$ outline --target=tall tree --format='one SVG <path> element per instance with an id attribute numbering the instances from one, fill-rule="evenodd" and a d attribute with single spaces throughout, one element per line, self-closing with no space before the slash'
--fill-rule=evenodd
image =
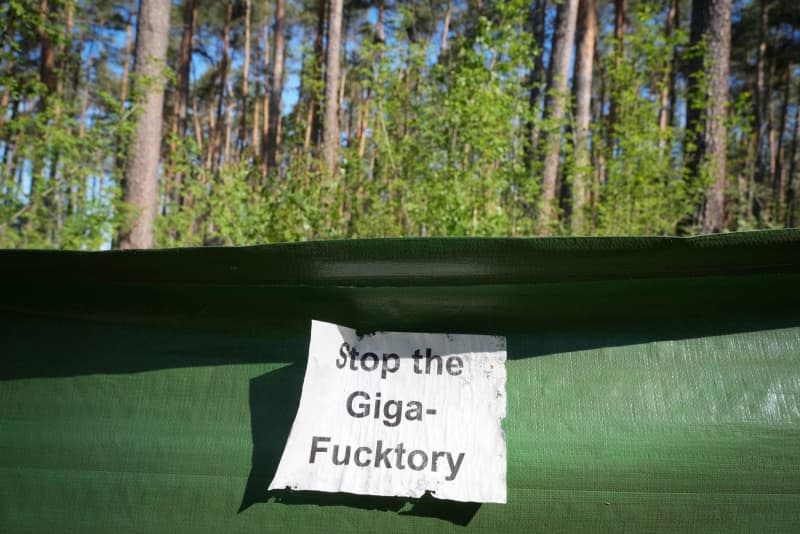
<path id="1" fill-rule="evenodd" d="M 325 102 L 325 111 L 323 129 L 323 158 L 327 171 L 336 176 L 338 169 L 339 130 L 338 97 L 340 82 L 340 58 L 343 5 L 343 0 L 330 0 L 330 6 L 328 32 L 328 43 L 326 67 Z"/>
<path id="2" fill-rule="evenodd" d="M 796 198 L 797 180 L 798 180 L 797 169 L 800 168 L 800 147 L 797 146 L 800 142 L 800 101 L 795 103 L 794 126 L 792 137 L 792 144 L 789 158 L 788 179 L 786 197 L 786 219 L 785 223 L 787 227 L 795 227 Z"/>
<path id="3" fill-rule="evenodd" d="M 212 145 L 210 152 L 212 158 L 211 163 L 212 168 L 217 169 L 224 159 L 227 146 L 228 117 L 226 104 L 229 84 L 228 80 L 231 63 L 230 59 L 231 29 L 233 10 L 233 0 L 227 0 L 223 30 L 222 57 L 219 72 L 218 96 L 212 139 Z"/>
<path id="4" fill-rule="evenodd" d="M 767 52 L 769 32 L 769 12 L 770 6 L 768 0 L 759 0 L 758 41 L 756 68 L 756 166 L 755 178 L 758 183 L 768 183 L 771 171 L 771 124 L 769 111 L 771 86 L 767 71 Z M 758 216 L 761 210 L 760 198 L 756 197 L 753 212 Z"/>
<path id="5" fill-rule="evenodd" d="M 174 183 L 173 191 L 177 191 L 181 176 L 175 172 L 177 140 L 185 135 L 187 128 L 188 106 L 190 87 L 190 79 L 192 55 L 197 15 L 197 0 L 184 0 L 182 12 L 182 20 L 183 24 L 177 69 L 177 81 L 170 119 L 171 124 L 170 131 L 172 136 L 169 147 L 170 161 L 166 178 Z"/>
<path id="6" fill-rule="evenodd" d="M 277 0 L 274 21 L 273 33 L 274 37 L 273 57 L 271 63 L 271 69 L 269 93 L 269 122 L 265 150 L 266 164 L 265 173 L 271 170 L 277 171 L 281 121 L 281 104 L 284 76 L 283 72 L 284 66 L 285 44 L 285 0 Z"/>
<path id="7" fill-rule="evenodd" d="M 262 106 L 262 115 L 259 152 L 261 156 L 261 169 L 262 177 L 266 175 L 267 169 L 266 157 L 267 147 L 267 138 L 269 134 L 270 111 L 270 107 L 269 103 L 271 95 L 271 87 L 269 79 L 271 75 L 271 51 L 269 29 L 269 24 L 265 23 L 262 29 L 262 69 L 265 76 L 264 91 Z"/>
<path id="8" fill-rule="evenodd" d="M 670 117 L 675 111 L 671 109 L 672 97 L 674 91 L 675 77 L 675 51 L 670 49 L 669 53 L 671 57 L 669 67 L 665 69 L 665 75 L 662 82 L 659 106 L 659 128 L 662 133 L 666 131 L 670 121 Z M 668 4 L 668 10 L 665 22 L 664 35 L 667 40 L 671 38 L 679 22 L 678 13 L 679 4 L 678 0 L 667 0 Z"/>
<path id="9" fill-rule="evenodd" d="M 251 0 L 245 0 L 245 7 L 244 22 L 245 26 L 244 39 L 244 46 L 242 76 L 241 97 L 240 106 L 241 110 L 240 115 L 240 127 L 239 140 L 242 146 L 245 144 L 247 135 L 248 100 L 249 94 L 249 76 L 251 45 L 251 15 L 252 9 Z"/>
<path id="10" fill-rule="evenodd" d="M 538 137 L 539 133 L 537 117 L 540 107 L 540 103 L 545 71 L 544 59 L 545 37 L 545 23 L 547 7 L 547 0 L 535 0 L 528 13 L 528 25 L 532 34 L 534 50 L 534 60 L 528 79 L 529 112 L 531 117 L 526 125 L 526 164 L 529 170 L 537 152 Z"/>
<path id="11" fill-rule="evenodd" d="M 690 102 L 687 127 L 695 142 L 690 144 L 692 151 L 689 155 L 689 169 L 694 178 L 706 174 L 710 179 L 700 216 L 703 233 L 719 232 L 725 227 L 725 191 L 727 184 L 727 162 L 726 153 L 727 131 L 726 121 L 729 90 L 729 83 L 732 0 L 693 0 L 692 5 L 690 42 L 693 47 L 704 49 L 704 57 L 695 57 L 690 66 L 689 80 L 690 86 Z"/>
<path id="12" fill-rule="evenodd" d="M 162 129 L 162 116 L 165 78 L 165 64 L 168 39 L 171 1 L 167 0 L 141 0 L 138 15 L 135 71 L 141 94 L 141 108 L 127 165 L 123 200 L 135 208 L 137 212 L 130 228 L 120 232 L 119 247 L 123 249 L 152 248 L 154 241 L 154 223 L 157 206 L 157 178 Z"/>
<path id="13" fill-rule="evenodd" d="M 133 38 L 133 9 L 127 11 L 124 24 L 125 30 L 125 43 L 123 51 L 122 64 L 122 74 L 119 89 L 119 108 L 121 114 L 127 105 L 128 94 L 130 82 L 130 67 L 134 41 Z M 126 164 L 128 140 L 125 136 L 118 132 L 115 137 L 114 165 L 116 170 L 120 176 L 124 175 Z M 88 108 L 88 94 L 84 101 Z M 88 82 L 87 80 L 86 88 L 88 93 Z M 82 104 L 82 111 L 86 108 Z M 80 125 L 83 126 L 83 120 Z"/>
<path id="14" fill-rule="evenodd" d="M 49 19 L 52 17 L 55 10 L 51 10 L 47 0 L 39 0 L 39 13 L 40 21 L 38 27 L 38 35 L 40 43 L 40 81 L 44 84 L 46 91 L 45 95 L 39 100 L 39 111 L 44 110 L 48 96 L 55 92 L 57 83 L 56 68 L 56 47 L 53 39 L 51 25 Z"/>
<path id="15" fill-rule="evenodd" d="M 538 220 L 538 230 L 541 235 L 549 235 L 556 218 L 554 202 L 556 190 L 562 137 L 561 124 L 565 114 L 567 99 L 567 85 L 577 18 L 578 0 L 564 0 L 558 8 L 551 48 L 551 57 L 548 69 L 547 95 L 545 101 L 545 109 L 548 118 L 554 126 L 548 133 L 545 145 L 541 198 Z"/>
<path id="16" fill-rule="evenodd" d="M 309 102 L 304 139 L 304 151 L 308 151 L 312 143 L 319 144 L 319 137 L 321 129 L 321 115 L 319 111 L 317 92 L 312 87 L 309 93 Z M 318 0 L 316 14 L 316 30 L 314 42 L 314 73 L 321 76 L 324 60 L 324 49 L 323 45 L 327 8 L 327 0 Z M 378 23 L 382 25 L 383 13 L 383 4 L 381 3 L 379 9 Z"/>
<path id="17" fill-rule="evenodd" d="M 589 129 L 591 114 L 592 80 L 594 52 L 597 29 L 596 0 L 580 0 L 577 29 L 576 55 L 573 80 L 576 107 L 574 139 L 575 151 L 575 169 L 572 186 L 572 205 L 571 224 L 573 232 L 579 234 L 584 231 L 584 209 L 586 201 L 587 187 L 587 179 L 590 175 Z"/>
<path id="18" fill-rule="evenodd" d="M 440 42 L 440 55 L 444 54 L 448 48 L 449 42 L 450 23 L 452 14 L 452 0 L 448 0 L 443 22 L 442 27 L 442 32 Z"/>
<path id="19" fill-rule="evenodd" d="M 624 38 L 626 30 L 627 22 L 628 0 L 614 0 L 614 42 L 613 55 L 615 71 L 619 72 L 624 56 Z M 612 151 L 615 143 L 615 133 L 619 103 L 618 98 L 621 89 L 615 85 L 618 85 L 613 83 L 610 92 L 609 112 L 607 119 L 607 145 Z"/>
<path id="20" fill-rule="evenodd" d="M 183 137 L 187 128 L 187 116 L 190 86 L 190 77 L 194 37 L 197 21 L 197 0 L 184 0 L 182 17 L 183 27 L 179 54 L 177 78 L 176 96 L 173 106 L 173 133 Z"/>

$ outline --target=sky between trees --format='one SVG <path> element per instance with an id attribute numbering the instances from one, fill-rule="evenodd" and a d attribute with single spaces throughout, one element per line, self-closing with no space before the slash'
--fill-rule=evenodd
<path id="1" fill-rule="evenodd" d="M 713 0 L 353 1 L 153 0 L 127 1 L 11 0 L 0 7 L 0 246 L 85 249 L 248 244 L 330 238 L 410 236 L 679 235 L 796 226 L 800 156 L 800 5 L 793 0 Z"/>

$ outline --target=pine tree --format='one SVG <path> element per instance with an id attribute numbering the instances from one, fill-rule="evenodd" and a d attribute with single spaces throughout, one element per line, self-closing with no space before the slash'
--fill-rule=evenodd
<path id="1" fill-rule="evenodd" d="M 125 228 L 120 232 L 119 246 L 123 249 L 151 248 L 154 243 L 154 225 L 157 206 L 157 178 L 161 139 L 165 76 L 165 67 L 171 4 L 169 0 L 141 0 L 138 16 L 135 71 L 141 96 L 141 108 L 127 165 L 124 195 L 124 200 L 136 210 L 135 218 L 129 230 Z"/>

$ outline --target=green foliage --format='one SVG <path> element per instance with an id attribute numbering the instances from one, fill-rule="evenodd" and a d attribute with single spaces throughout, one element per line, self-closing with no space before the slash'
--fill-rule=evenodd
<path id="1" fill-rule="evenodd" d="M 651 23 L 655 15 L 653 5 L 643 3 L 638 5 L 632 21 L 633 29 L 624 36 L 624 58 L 618 64 L 612 56 L 606 57 L 604 68 L 608 72 L 612 87 L 611 94 L 617 105 L 617 119 L 610 132 L 606 123 L 592 132 L 595 138 L 607 141 L 603 149 L 606 166 L 606 181 L 598 190 L 596 233 L 603 235 L 626 234 L 664 235 L 673 233 L 681 220 L 691 215 L 705 187 L 705 182 L 684 179 L 682 162 L 674 157 L 681 144 L 680 134 L 671 124 L 663 131 L 659 128 L 660 96 L 662 90 L 669 80 L 670 56 L 663 52 L 686 44 L 687 38 L 683 32 L 677 31 L 668 39 L 664 36 L 662 26 Z"/>
<path id="2" fill-rule="evenodd" d="M 545 137 L 561 139 L 554 234 L 697 234 L 696 217 L 713 174 L 702 161 L 695 173 L 692 160 L 697 131 L 687 130 L 686 109 L 705 110 L 707 95 L 702 71 L 689 92 L 685 73 L 673 71 L 673 50 L 683 64 L 706 54 L 702 44 L 689 50 L 686 32 L 676 28 L 667 38 L 662 3 L 633 2 L 618 62 L 609 10 L 602 9 L 595 65 L 589 159 L 574 148 L 574 111 L 569 104 L 564 120 L 548 120 L 539 103 L 530 102 L 533 59 L 544 52 L 532 41 L 528 0 L 488 1 L 479 9 L 454 2 L 448 50 L 439 50 L 439 33 L 447 2 L 347 3 L 343 66 L 340 164 L 336 177 L 324 173 L 317 139 L 307 137 L 322 122 L 325 71 L 315 55 L 318 3 L 288 2 L 288 90 L 299 92 L 283 117 L 278 168 L 263 172 L 263 111 L 272 82 L 264 58 L 263 30 L 272 28 L 272 3 L 253 3 L 249 80 L 243 77 L 244 5 L 235 2 L 231 47 L 230 89 L 220 91 L 220 52 L 224 3 L 200 2 L 185 136 L 176 136 L 172 114 L 178 58 L 171 56 L 157 80 L 135 80 L 124 102 L 120 100 L 124 28 L 132 4 L 75 2 L 74 26 L 67 32 L 64 1 L 50 3 L 61 10 L 42 17 L 36 3 L 11 0 L 0 6 L 0 25 L 5 29 L 0 44 L 0 247 L 105 249 L 138 212 L 120 200 L 139 91 L 150 83 L 167 84 L 156 246 L 234 245 L 319 239 L 413 236 L 522 236 L 535 235 Z M 798 176 L 788 176 L 794 123 L 788 118 L 773 142 L 780 140 L 784 173 L 768 182 L 754 181 L 756 159 L 752 53 L 759 33 L 736 22 L 744 44 L 733 50 L 732 97 L 728 110 L 728 230 L 780 226 L 788 219 L 789 189 L 797 187 Z M 795 36 L 772 30 L 772 115 L 788 117 L 798 104 Z M 42 34 L 55 46 L 58 89 L 46 87 L 41 74 Z M 580 230 L 572 228 L 574 185 L 579 175 L 588 189 Z M 675 87 L 673 122 L 661 127 L 662 91 Z M 170 50 L 177 56 L 182 14 L 175 3 Z M 375 36 L 375 15 L 380 4 L 386 6 L 385 43 Z M 744 2 L 741 21 L 758 21 L 754 2 Z M 794 29 L 797 21 L 785 13 L 787 2 L 777 2 L 773 8 Z"/>
<path id="3" fill-rule="evenodd" d="M 369 156 L 359 157 L 358 144 L 344 148 L 339 180 L 320 174 L 321 162 L 313 157 L 294 157 L 280 177 L 273 175 L 262 188 L 252 186 L 261 181 L 256 168 L 242 161 L 223 166 L 216 174 L 209 174 L 199 165 L 200 157 L 186 141 L 177 172 L 192 179 L 185 181 L 192 203 L 172 206 L 159 221 L 159 245 L 172 246 L 207 243 L 234 244 L 331 238 L 362 237 L 523 234 L 531 230 L 519 206 L 534 201 L 536 192 L 523 164 L 521 139 L 523 126 L 528 118 L 524 74 L 530 62 L 530 37 L 519 31 L 526 15 L 524 1 L 503 5 L 494 21 L 482 17 L 473 40 L 459 43 L 455 61 L 444 64 L 429 62 L 427 42 L 400 49 L 364 41 L 356 74 L 363 91 L 370 91 L 369 128 L 372 132 Z M 289 128 L 295 143 L 306 125 L 302 123 Z M 308 79 L 304 83 L 320 97 L 323 87 Z M 305 120 L 304 113 L 297 113 L 294 120 Z"/>
<path id="4" fill-rule="evenodd" d="M 12 139 L 3 146 L 5 164 L 2 169 L 3 186 L 0 190 L 0 246 L 4 247 L 97 249 L 107 243 L 119 220 L 114 208 L 119 197 L 117 184 L 110 178 L 108 170 L 114 163 L 108 155 L 115 153 L 114 139 L 129 125 L 115 116 L 95 116 L 90 123 L 67 103 L 51 96 L 47 102 L 47 109 L 34 115 L 20 115 L 3 125 Z"/>

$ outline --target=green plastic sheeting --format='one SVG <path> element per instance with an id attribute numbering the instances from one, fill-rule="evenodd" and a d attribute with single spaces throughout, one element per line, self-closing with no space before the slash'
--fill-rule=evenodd
<path id="1" fill-rule="evenodd" d="M 95 253 L 0 250 L 0 531 L 7 532 L 407 532 L 708 531 L 800 532 L 800 231 L 773 231 L 696 238 L 476 239 L 374 240 L 224 248 Z M 508 505 L 283 491 L 267 493 L 300 398 L 311 318 L 352 326 L 362 331 L 380 330 L 496 334 L 508 337 L 507 389 Z"/>

